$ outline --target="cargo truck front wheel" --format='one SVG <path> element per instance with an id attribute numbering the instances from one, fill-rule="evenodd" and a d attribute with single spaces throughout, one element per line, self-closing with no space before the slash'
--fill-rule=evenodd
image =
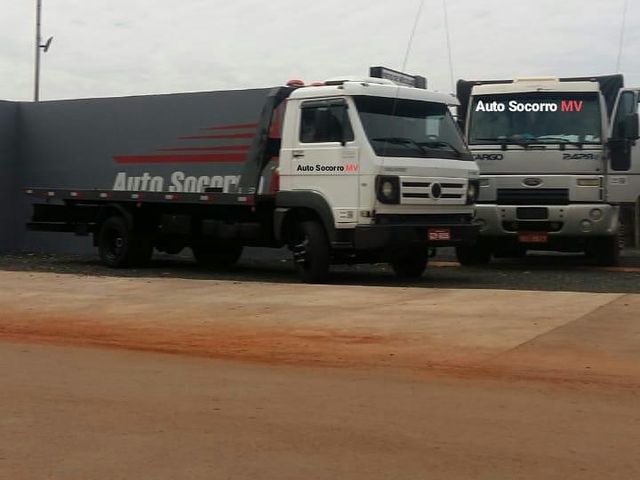
<path id="1" fill-rule="evenodd" d="M 100 257 L 103 263 L 112 268 L 121 268 L 143 266 L 148 263 L 152 255 L 153 248 L 150 240 L 147 235 L 141 232 L 135 232 L 129 226 L 124 218 L 120 216 L 112 216 L 102 223 L 98 236 L 98 248 Z"/>
<path id="2" fill-rule="evenodd" d="M 456 247 L 456 256 L 460 264 L 466 266 L 470 266 L 486 264 L 490 262 L 492 254 L 491 248 L 483 242 L 479 242 L 471 246 L 460 246 Z"/>
<path id="3" fill-rule="evenodd" d="M 591 240 L 586 252 L 589 257 L 593 258 L 596 264 L 602 266 L 615 266 L 619 264 L 619 260 L 621 247 L 620 237 L 616 235 L 617 236 L 602 237 Z"/>
<path id="4" fill-rule="evenodd" d="M 306 283 L 319 283 L 323 281 L 328 277 L 331 255 L 327 235 L 323 227 L 319 222 L 312 220 L 308 220 L 298 224 L 294 235 L 289 244 L 289 248 L 293 253 L 294 261 L 301 276 L 302 280 Z"/>

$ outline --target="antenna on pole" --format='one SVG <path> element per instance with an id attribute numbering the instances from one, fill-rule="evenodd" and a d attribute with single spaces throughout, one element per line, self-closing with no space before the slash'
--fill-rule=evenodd
<path id="1" fill-rule="evenodd" d="M 46 53 L 49 49 L 52 43 L 53 37 L 49 37 L 43 45 L 42 41 L 41 30 L 42 6 L 42 0 L 36 0 L 36 31 L 35 54 L 35 70 L 34 93 L 34 101 L 38 103 L 40 96 L 40 74 L 41 52 L 42 51 Z"/>
<path id="2" fill-rule="evenodd" d="M 628 4 L 628 0 L 624 0 L 623 7 L 621 26 L 619 42 L 618 54 L 617 58 L 616 67 L 616 73 L 620 73 L 621 58 L 622 54 L 624 37 L 625 24 L 627 8 Z"/>

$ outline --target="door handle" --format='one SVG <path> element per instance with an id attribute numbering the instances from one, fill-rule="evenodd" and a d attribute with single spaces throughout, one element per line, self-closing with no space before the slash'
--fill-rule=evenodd
<path id="1" fill-rule="evenodd" d="M 304 151 L 293 151 L 292 154 L 293 158 L 303 158 L 304 156 Z"/>

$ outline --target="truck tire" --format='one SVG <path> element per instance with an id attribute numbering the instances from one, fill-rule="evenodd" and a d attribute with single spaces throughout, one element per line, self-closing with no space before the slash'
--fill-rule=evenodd
<path id="1" fill-rule="evenodd" d="M 591 240 L 590 244 L 587 250 L 587 255 L 593 259 L 598 266 L 617 266 L 619 263 L 620 252 L 621 248 L 619 235 L 602 237 Z"/>
<path id="2" fill-rule="evenodd" d="M 103 222 L 99 231 L 98 238 L 98 248 L 100 257 L 103 263 L 110 267 L 115 268 L 140 267 L 146 265 L 151 258 L 153 250 L 152 243 L 147 235 L 141 232 L 135 232 L 129 226 L 124 218 L 120 216 L 112 216 Z"/>
<path id="3" fill-rule="evenodd" d="M 294 262 L 304 283 L 320 283 L 326 280 L 328 276 L 331 259 L 331 253 L 328 238 L 323 226 L 317 221 L 309 220 L 301 222 L 297 226 L 296 231 L 289 245 L 290 250 L 293 252 Z"/>
<path id="4" fill-rule="evenodd" d="M 390 263 L 397 277 L 403 279 L 417 279 L 422 276 L 427 266 L 429 254 L 427 249 L 423 250 L 412 250 L 394 258 Z"/>
<path id="5" fill-rule="evenodd" d="M 242 254 L 243 246 L 232 244 L 216 244 L 203 246 L 202 245 L 192 246 L 192 251 L 195 259 L 199 265 L 207 268 L 214 269 L 228 268 L 236 264 Z"/>
<path id="6" fill-rule="evenodd" d="M 456 247 L 456 256 L 459 263 L 464 266 L 471 266 L 487 264 L 491 259 L 492 252 L 489 247 L 478 242 L 476 245 L 468 246 L 460 246 Z"/>

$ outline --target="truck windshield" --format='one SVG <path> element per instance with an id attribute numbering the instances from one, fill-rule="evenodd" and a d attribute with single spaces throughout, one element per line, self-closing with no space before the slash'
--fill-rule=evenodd
<path id="1" fill-rule="evenodd" d="M 382 97 L 356 96 L 355 101 L 361 121 L 367 136 L 377 156 L 398 157 L 415 157 L 448 158 L 473 161 L 473 159 L 467 148 L 460 131 L 445 104 L 430 102 Z"/>
<path id="2" fill-rule="evenodd" d="M 515 144 L 542 143 L 559 144 L 563 143 L 576 144 L 601 144 L 601 122 L 599 98 L 597 93 L 533 93 L 474 96 L 469 115 L 469 144 Z"/>

